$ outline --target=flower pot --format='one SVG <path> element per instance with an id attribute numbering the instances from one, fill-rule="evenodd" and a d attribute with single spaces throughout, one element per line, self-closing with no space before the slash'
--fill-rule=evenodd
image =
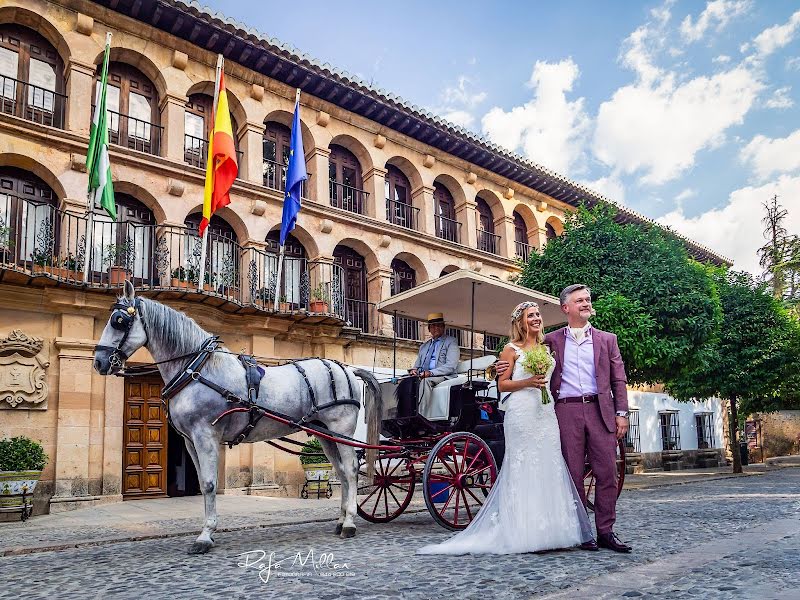
<path id="1" fill-rule="evenodd" d="M 287 302 L 279 302 L 279 311 L 282 312 L 289 312 L 291 311 L 290 304 Z"/>
<path id="2" fill-rule="evenodd" d="M 171 287 L 176 288 L 186 288 L 188 287 L 188 283 L 186 280 L 182 280 L 178 278 L 172 278 L 171 281 Z"/>
<path id="3" fill-rule="evenodd" d="M 214 292 L 215 290 L 214 286 L 212 284 L 204 283 L 203 286 L 203 290 L 207 292 Z"/>
<path id="4" fill-rule="evenodd" d="M 123 283 L 127 279 L 129 274 L 126 268 L 117 266 L 111 266 L 108 271 L 109 277 L 109 283 L 112 285 L 118 285 Z"/>
<path id="5" fill-rule="evenodd" d="M 329 463 L 319 463 L 315 464 L 308 464 L 302 465 L 305 475 L 306 481 L 327 481 L 331 479 L 332 469 L 332 465 Z"/>
<path id="6" fill-rule="evenodd" d="M 310 303 L 310 312 L 314 312 L 327 313 L 328 311 L 328 304 L 329 303 L 317 300 L 312 300 Z"/>
<path id="7" fill-rule="evenodd" d="M 33 493 L 37 483 L 41 475 L 41 471 L 0 471 L 0 510 L 5 509 L 23 508 L 23 491 L 25 494 L 25 503 L 29 508 L 33 503 Z"/>
<path id="8" fill-rule="evenodd" d="M 36 273 L 44 273 L 49 272 L 48 270 L 50 267 L 46 265 L 34 264 L 33 265 L 33 272 Z"/>

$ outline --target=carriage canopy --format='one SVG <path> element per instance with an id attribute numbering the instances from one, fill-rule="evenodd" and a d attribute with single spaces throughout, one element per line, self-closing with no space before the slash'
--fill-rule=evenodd
<path id="1" fill-rule="evenodd" d="M 497 335 L 508 335 L 510 324 L 510 314 L 516 305 L 524 301 L 535 301 L 539 305 L 545 327 L 556 326 L 566 321 L 556 297 L 466 269 L 462 269 L 424 283 L 381 302 L 377 307 L 380 312 L 392 314 L 396 311 L 398 315 L 417 320 L 424 320 L 431 312 L 443 312 L 448 326 L 470 330 L 472 315 L 471 302 L 473 283 L 475 292 L 475 332 Z"/>

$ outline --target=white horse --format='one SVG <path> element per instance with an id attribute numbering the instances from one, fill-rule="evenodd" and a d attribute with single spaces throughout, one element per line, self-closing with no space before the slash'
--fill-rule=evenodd
<path id="1" fill-rule="evenodd" d="M 216 339 L 183 314 L 155 301 L 137 297 L 131 282 L 125 282 L 124 295 L 112 306 L 112 313 L 95 350 L 94 368 L 103 376 L 121 371 L 126 359 L 142 346 L 146 347 L 154 359 L 165 382 L 164 395 L 168 397 L 168 412 L 171 423 L 183 437 L 196 468 L 205 504 L 205 521 L 203 530 L 190 549 L 190 553 L 205 553 L 214 545 L 213 534 L 217 526 L 216 496 L 218 459 L 221 445 L 234 440 L 250 425 L 250 411 L 233 412 L 212 424 L 225 411 L 246 405 L 222 394 L 226 391 L 240 399 L 248 399 L 246 370 L 237 356 L 222 349 L 201 353 L 202 348 L 214 348 Z M 355 431 L 362 387 L 358 380 L 362 379 L 368 388 L 364 398 L 369 444 L 376 444 L 382 405 L 380 386 L 371 373 L 322 359 L 304 359 L 295 363 L 265 368 L 258 390 L 258 404 L 296 421 L 323 427 L 336 434 L 352 437 Z M 343 538 L 355 536 L 355 525 L 358 461 L 354 447 L 318 436 L 324 451 L 340 478 L 342 490 L 341 509 L 336 531 Z M 265 417 L 259 420 L 243 441 L 249 443 L 274 439 L 298 431 L 296 427 Z"/>

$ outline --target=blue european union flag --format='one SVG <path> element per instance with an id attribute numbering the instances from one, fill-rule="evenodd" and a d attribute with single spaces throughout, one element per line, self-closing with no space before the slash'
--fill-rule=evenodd
<path id="1" fill-rule="evenodd" d="M 289 233 L 294 229 L 298 213 L 301 207 L 301 192 L 302 182 L 308 179 L 306 168 L 299 114 L 299 101 L 295 106 L 291 132 L 290 151 L 287 168 L 285 187 L 285 196 L 283 206 L 281 229 L 280 234 L 280 246 L 284 245 Z"/>

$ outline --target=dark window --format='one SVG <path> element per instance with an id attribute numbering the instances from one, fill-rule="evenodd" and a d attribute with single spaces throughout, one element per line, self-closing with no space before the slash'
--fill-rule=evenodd
<path id="1" fill-rule="evenodd" d="M 185 110 L 185 122 L 184 161 L 195 166 L 204 167 L 207 159 L 207 145 L 211 128 L 213 105 L 213 97 L 202 93 L 189 95 Z M 239 149 L 239 141 L 237 135 L 238 127 L 235 119 L 231 113 L 231 122 L 235 149 L 238 161 L 241 169 L 241 153 Z"/>
<path id="2" fill-rule="evenodd" d="M 557 237 L 558 237 L 555 228 L 550 223 L 546 223 L 545 226 L 546 234 L 546 238 L 548 241 Z"/>
<path id="3" fill-rule="evenodd" d="M 633 409 L 629 411 L 629 428 L 625 436 L 625 445 L 628 452 L 641 452 L 640 440 L 639 417 L 639 413 L 638 409 Z"/>
<path id="4" fill-rule="evenodd" d="M 665 412 L 659 413 L 662 437 L 662 449 L 665 451 L 680 450 L 680 439 L 679 420 L 677 412 Z"/>
<path id="5" fill-rule="evenodd" d="M 282 303 L 289 303 L 292 310 L 305 306 L 308 293 L 308 279 L 307 256 L 305 248 L 293 235 L 289 234 L 284 244 L 284 258 L 281 277 L 281 289 L 278 300 Z M 266 236 L 267 248 L 265 282 L 269 287 L 265 292 L 265 298 L 274 298 L 274 291 L 277 277 L 280 230 L 273 230 Z"/>
<path id="6" fill-rule="evenodd" d="M 366 194 L 363 190 L 362 176 L 360 164 L 354 154 L 340 145 L 330 144 L 329 168 L 330 196 L 332 205 L 359 214 L 363 214 Z"/>
<path id="7" fill-rule="evenodd" d="M 484 350 L 488 352 L 493 352 L 497 351 L 497 350 L 502 338 L 500 336 L 485 334 L 484 337 Z"/>
<path id="8" fill-rule="evenodd" d="M 713 413 L 704 413 L 695 415 L 696 428 L 698 444 L 698 449 L 707 449 L 714 448 Z"/>
<path id="9" fill-rule="evenodd" d="M 33 262 L 38 265 L 57 266 L 53 264 L 53 256 L 59 252 L 59 233 L 57 205 L 58 200 L 52 189 L 35 175 L 21 169 L 10 167 L 0 167 L 0 258 L 10 263 L 18 263 Z"/>
<path id="10" fill-rule="evenodd" d="M 518 212 L 514 211 L 513 214 L 514 223 L 515 241 L 518 242 L 527 244 L 528 241 L 527 236 L 527 228 L 524 220 Z"/>
<path id="11" fill-rule="evenodd" d="M 478 215 L 477 246 L 479 250 L 497 254 L 499 236 L 495 236 L 493 216 L 491 209 L 486 201 L 479 197 L 476 200 L 476 208 Z"/>
<path id="12" fill-rule="evenodd" d="M 356 251 L 346 246 L 340 245 L 333 250 L 334 262 L 342 267 L 343 277 L 342 287 L 344 291 L 345 317 L 352 325 L 365 331 L 368 331 L 368 311 L 366 270 L 364 258 Z"/>
<path id="13" fill-rule="evenodd" d="M 264 186 L 272 189 L 285 190 L 285 176 L 291 148 L 291 130 L 284 125 L 271 121 L 266 123 L 266 127 L 263 139 L 263 163 Z"/>
<path id="14" fill-rule="evenodd" d="M 110 62 L 109 67 L 106 105 L 109 112 L 109 141 L 114 144 L 153 154 L 159 154 L 160 138 L 158 99 L 155 88 L 151 81 L 137 69 L 124 63 Z M 96 97 L 96 90 L 100 83 L 102 63 L 97 68 L 94 102 Z"/>
<path id="15" fill-rule="evenodd" d="M 62 127 L 65 108 L 64 81 L 64 67 L 60 57 L 53 46 L 35 31 L 15 25 L 0 25 L 0 110 L 5 113 L 51 126 Z"/>
<path id="16" fill-rule="evenodd" d="M 393 165 L 388 165 L 385 183 L 385 192 L 387 220 L 396 225 L 413 229 L 417 229 L 414 220 L 414 211 L 411 205 L 411 188 L 409 180 L 401 170 Z"/>
<path id="17" fill-rule="evenodd" d="M 436 231 L 437 237 L 455 242 L 459 242 L 459 230 L 458 223 L 455 219 L 455 211 L 454 200 L 449 190 L 443 185 L 434 182 L 434 204 Z"/>
<path id="18" fill-rule="evenodd" d="M 394 259 L 391 264 L 393 275 L 391 282 L 391 294 L 394 295 L 408 290 L 416 286 L 416 275 L 414 269 L 409 266 L 405 261 L 398 259 Z M 419 326 L 418 322 L 401 316 L 397 316 L 394 323 L 394 327 L 397 337 L 415 340 L 419 340 Z"/>

